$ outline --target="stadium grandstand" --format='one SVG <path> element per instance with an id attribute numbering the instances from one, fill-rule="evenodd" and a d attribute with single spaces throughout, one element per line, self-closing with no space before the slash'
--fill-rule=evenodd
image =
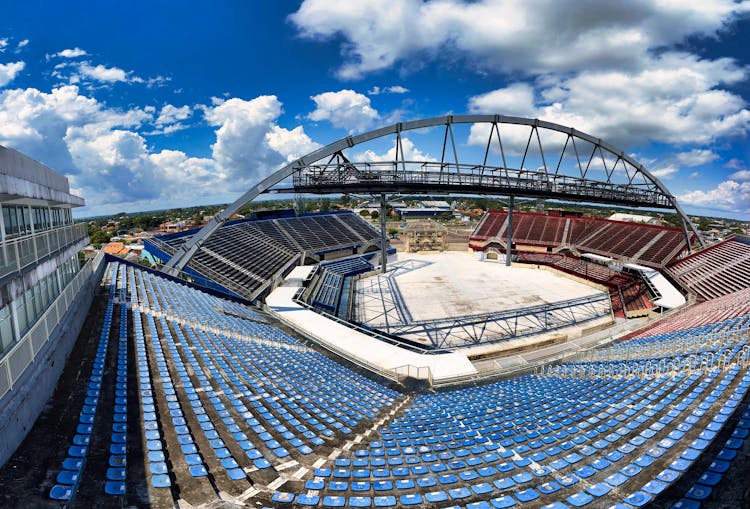
<path id="1" fill-rule="evenodd" d="M 750 238 L 745 236 L 737 236 L 713 245 L 701 251 L 676 261 L 669 266 L 668 271 L 681 285 L 699 298 L 705 300 L 709 300 L 729 294 L 750 286 Z"/>
<path id="2" fill-rule="evenodd" d="M 0 425 L 16 434 L 16 444 L 4 439 L 0 502 L 8 507 L 370 507 L 487 509 L 511 507 L 737 507 L 748 501 L 742 491 L 750 464 L 750 283 L 745 274 L 748 240 L 740 236 L 707 248 L 669 191 L 641 165 L 595 137 L 536 119 L 471 115 L 406 122 L 335 142 L 283 167 L 218 214 L 202 229 L 155 237 L 145 247 L 161 264 L 154 270 L 104 254 L 70 272 L 40 306 L 36 321 L 20 322 L 14 300 L 8 300 L 14 341 L 0 356 Z M 496 168 L 458 161 L 451 126 L 485 122 L 498 139 L 502 123 L 555 131 L 617 158 L 646 183 L 591 181 L 579 162 L 568 172 L 528 171 L 525 166 Z M 399 253 L 388 245 L 385 227 L 386 193 L 509 194 L 508 210 L 487 212 L 462 252 Z M 232 216 L 262 191 L 286 192 L 289 180 L 295 193 L 370 192 L 381 196 L 381 231 L 350 212 L 297 215 L 288 211 L 236 220 Z M 684 223 L 680 229 L 583 217 L 513 211 L 515 195 L 673 210 Z M 442 140 L 450 161 L 399 161 L 399 154 L 383 168 L 343 152 L 366 141 L 425 127 Z M 400 325 L 383 331 L 351 320 L 359 295 L 356 285 L 377 280 L 366 292 L 388 307 L 378 319 Z M 64 267 L 83 239 L 68 218 L 56 228 L 31 228 L 17 239 L 2 238 L 17 253 L 24 236 L 55 234 L 66 240 L 58 266 Z M 54 206 L 66 208 L 83 203 L 45 168 L 45 182 L 57 181 Z M 431 344 L 393 333 L 416 324 L 442 336 Z M 46 266 L 37 246 L 36 259 L 16 263 L 9 280 Z M 459 329 L 470 341 L 444 340 Z M 437 260 L 448 260 L 449 268 L 436 275 Z M 704 291 L 713 279 L 724 292 Z"/>
<path id="3" fill-rule="evenodd" d="M 262 296 L 297 264 L 312 263 L 353 254 L 380 250 L 380 234 L 360 217 L 350 212 L 342 213 L 328 213 L 289 218 L 235 220 L 225 224 L 203 244 L 186 269 L 187 274 L 209 286 L 225 290 L 252 301 Z M 156 260 L 166 261 L 199 230 L 195 229 L 173 234 L 157 236 L 146 241 L 147 248 Z"/>
<path id="4" fill-rule="evenodd" d="M 554 250 L 567 249 L 577 253 L 585 252 L 613 256 L 620 260 L 636 262 L 648 266 L 658 268 L 663 267 L 686 251 L 687 247 L 683 231 L 677 228 L 585 217 L 552 215 L 526 212 L 513 212 L 512 241 L 515 246 L 537 246 Z M 506 242 L 505 234 L 508 226 L 508 211 L 493 210 L 486 214 L 470 237 L 470 245 L 474 250 L 482 251 L 494 245 L 501 245 L 504 253 Z"/>

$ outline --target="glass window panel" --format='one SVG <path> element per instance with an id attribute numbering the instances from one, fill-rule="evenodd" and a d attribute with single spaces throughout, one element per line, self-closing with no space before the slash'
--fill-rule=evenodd
<path id="1" fill-rule="evenodd" d="M 4 352 L 10 349 L 10 348 L 15 342 L 15 338 L 12 327 L 12 323 L 10 313 L 10 308 L 6 306 L 0 309 L 0 352 Z"/>
<path id="2" fill-rule="evenodd" d="M 19 296 L 13 301 L 13 305 L 15 310 L 18 323 L 19 330 L 19 334 L 22 335 L 26 332 L 28 323 L 26 313 L 26 307 L 23 296 Z"/>

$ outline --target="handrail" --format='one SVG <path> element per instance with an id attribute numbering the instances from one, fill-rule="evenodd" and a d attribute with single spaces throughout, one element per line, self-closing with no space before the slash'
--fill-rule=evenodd
<path id="1" fill-rule="evenodd" d="M 61 227 L 15 238 L 6 239 L 0 247 L 0 279 L 14 273 L 20 273 L 24 268 L 38 263 L 42 259 L 88 236 L 86 223 L 76 223 Z"/>
<path id="2" fill-rule="evenodd" d="M 83 286 L 88 282 L 91 277 L 98 280 L 104 267 L 104 253 L 100 252 L 85 264 L 29 330 L 0 361 L 0 398 L 10 391 L 25 371 L 35 360 L 36 356 L 46 343 L 50 335 L 60 323 Z"/>

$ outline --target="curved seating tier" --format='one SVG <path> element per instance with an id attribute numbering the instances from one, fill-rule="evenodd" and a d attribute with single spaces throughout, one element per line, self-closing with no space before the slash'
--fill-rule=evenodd
<path id="1" fill-rule="evenodd" d="M 265 291 L 273 280 L 300 259 L 311 256 L 319 256 L 322 260 L 328 252 L 345 252 L 349 254 L 364 246 L 372 243 L 379 244 L 380 234 L 360 217 L 352 213 L 326 213 L 289 218 L 233 221 L 223 225 L 203 243 L 187 266 L 206 276 L 222 280 L 215 282 L 246 298 L 254 298 L 261 292 Z M 175 250 L 190 238 L 189 233 L 156 238 L 166 245 L 168 250 Z"/>
<path id="2" fill-rule="evenodd" d="M 717 314 L 717 308 L 705 306 L 690 311 L 692 327 L 649 333 L 602 349 L 585 358 L 546 368 L 543 372 L 442 393 L 405 396 L 320 354 L 272 324 L 261 313 L 236 302 L 228 302 L 138 268 L 113 264 L 107 271 L 108 303 L 80 423 L 50 497 L 70 502 L 82 486 L 93 486 L 124 504 L 134 496 L 131 462 L 145 465 L 145 485 L 152 506 L 174 506 L 176 496 L 195 507 L 225 499 L 275 507 L 456 507 L 478 509 L 529 505 L 562 508 L 589 506 L 643 507 L 662 496 L 688 506 L 714 497 L 750 430 L 750 414 L 744 403 L 750 383 L 749 361 L 750 314 Z M 98 480 L 83 476 L 87 437 L 106 436 L 108 466 Z M 99 413 L 97 403 L 102 393 L 113 401 L 112 413 Z M 128 432 L 138 435 L 141 445 L 132 449 L 125 439 Z M 130 344 L 134 353 L 134 374 L 128 378 Z M 718 309 L 742 308 L 738 298 Z M 128 423 L 128 410 L 137 408 L 137 419 Z M 700 312 L 715 320 L 698 324 Z M 138 400 L 127 402 L 128 387 Z M 109 330 L 119 316 L 120 330 Z M 110 335 L 118 341 L 108 349 Z"/>
<path id="3" fill-rule="evenodd" d="M 512 238 L 514 244 L 553 247 L 565 246 L 574 247 L 582 252 L 588 252 L 611 256 L 615 258 L 632 260 L 650 266 L 664 266 L 677 256 L 685 247 L 684 233 L 680 229 L 587 217 L 563 216 L 513 211 Z M 505 242 L 507 223 L 507 210 L 489 210 L 470 237 L 470 247 L 482 250 L 487 243 L 495 239 Z"/>
<path id="4" fill-rule="evenodd" d="M 684 287 L 699 298 L 705 300 L 715 299 L 740 290 L 750 288 L 750 237 L 735 237 L 708 247 L 671 264 L 669 270 L 672 276 Z"/>

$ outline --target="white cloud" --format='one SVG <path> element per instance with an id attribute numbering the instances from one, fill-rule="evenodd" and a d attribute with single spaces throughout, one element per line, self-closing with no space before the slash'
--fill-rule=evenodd
<path id="1" fill-rule="evenodd" d="M 69 127 L 88 125 L 95 125 L 105 129 L 120 127 L 137 127 L 150 116 L 146 113 L 137 109 L 126 111 L 109 108 L 95 99 L 81 95 L 77 86 L 63 86 L 46 93 L 33 88 L 7 90 L 0 92 L 0 144 L 9 145 L 42 161 L 61 171 L 67 171 L 71 166 L 66 147 L 62 142 Z"/>
<path id="2" fill-rule="evenodd" d="M 274 125 L 265 135 L 265 141 L 269 147 L 283 156 L 287 162 L 291 162 L 321 147 L 322 146 L 308 137 L 302 126 L 298 126 L 290 130 Z"/>
<path id="3" fill-rule="evenodd" d="M 0 87 L 4 87 L 6 85 L 16 77 L 25 67 L 25 63 L 21 61 L 4 64 L 0 64 Z"/>
<path id="4" fill-rule="evenodd" d="M 303 37 L 318 40 L 342 40 L 341 47 L 344 63 L 338 70 L 339 78 L 358 79 L 365 74 L 389 68 L 399 63 L 405 66 L 420 66 L 426 60 L 448 61 L 462 59 L 478 70 L 528 73 L 533 74 L 588 69 L 636 68 L 649 54 L 650 50 L 676 44 L 691 35 L 712 36 L 750 9 L 749 3 L 724 0 L 703 2 L 631 0 L 619 2 L 583 1 L 574 6 L 557 0 L 472 0 L 373 0 L 366 2 L 341 2 L 337 0 L 305 0 L 290 19 Z"/>
<path id="5" fill-rule="evenodd" d="M 750 181 L 750 170 L 744 169 L 746 170 L 740 170 L 730 175 L 729 178 L 735 180 L 743 182 Z"/>
<path id="6" fill-rule="evenodd" d="M 144 84 L 149 88 L 163 86 L 171 80 L 167 77 L 159 76 L 149 78 L 144 78 L 136 75 L 134 71 L 127 71 L 121 68 L 114 66 L 109 67 L 102 64 L 94 64 L 87 60 L 77 61 L 65 60 L 54 65 L 52 75 L 63 83 L 83 86 L 87 88 L 99 88 L 111 86 L 117 83 Z M 65 50 L 53 56 L 64 53 L 68 55 L 86 55 L 83 50 L 76 48 L 72 50 Z"/>
<path id="7" fill-rule="evenodd" d="M 374 86 L 369 90 L 367 92 L 368 95 L 393 94 L 404 94 L 409 92 L 409 89 L 399 85 L 392 86 L 388 86 L 384 87 Z"/>
<path id="8" fill-rule="evenodd" d="M 713 189 L 707 191 L 699 190 L 691 191 L 679 196 L 679 201 L 692 205 L 702 207 L 746 214 L 750 214 L 750 181 L 738 182 L 734 180 L 727 180 L 719 184 Z"/>
<path id="9" fill-rule="evenodd" d="M 656 177 L 663 180 L 669 180 L 679 171 L 677 167 L 670 165 L 668 165 L 663 167 L 651 170 L 650 171 L 651 174 Z"/>
<path id="10" fill-rule="evenodd" d="M 401 141 L 401 146 L 399 149 L 399 158 L 408 161 L 437 161 L 437 159 L 422 151 L 407 137 L 402 136 Z M 396 145 L 394 141 L 394 146 L 389 149 L 385 153 L 379 154 L 370 149 L 366 150 L 362 155 L 356 158 L 357 161 L 375 162 L 388 161 L 392 161 L 396 160 Z"/>
<path id="11" fill-rule="evenodd" d="M 204 107 L 204 114 L 209 125 L 216 127 L 216 141 L 212 146 L 213 157 L 219 167 L 232 181 L 233 186 L 246 186 L 268 175 L 286 161 L 292 160 L 318 147 L 304 132 L 301 127 L 289 130 L 280 127 L 275 123 L 282 112 L 282 104 L 275 95 L 257 97 L 251 100 L 235 98 L 224 100 L 213 98 L 213 105 Z"/>
<path id="12" fill-rule="evenodd" d="M 526 83 L 516 83 L 503 88 L 494 90 L 487 93 L 471 97 L 469 100 L 468 108 L 471 113 L 494 113 L 512 116 L 534 116 L 537 112 L 537 108 L 535 104 L 534 91 L 533 87 Z"/>
<path id="13" fill-rule="evenodd" d="M 6 49 L 8 45 L 8 39 L 6 38 L 0 38 L 0 52 L 4 52 Z"/>
<path id="14" fill-rule="evenodd" d="M 676 163 L 684 166 L 691 167 L 703 165 L 714 161 L 720 157 L 717 154 L 707 149 L 693 149 L 687 152 L 678 153 L 675 157 Z"/>
<path id="15" fill-rule="evenodd" d="M 127 178 L 119 180 L 120 172 L 103 183 L 96 175 L 100 167 L 94 166 L 89 168 L 75 163 L 76 157 L 79 161 L 92 161 L 90 157 L 81 159 L 81 152 L 76 152 L 73 147 L 82 149 L 86 144 L 91 151 L 92 143 L 83 144 L 85 137 L 106 136 L 110 131 L 136 128 L 151 116 L 138 109 L 124 111 L 110 108 L 95 99 L 81 95 L 78 86 L 64 86 L 47 93 L 31 88 L 0 91 L 0 144 L 12 147 L 63 173 L 71 174 L 77 187 L 84 190 L 87 196 L 93 198 L 99 195 L 106 197 L 123 196 L 116 191 L 118 186 L 128 187 Z"/>
<path id="16" fill-rule="evenodd" d="M 18 50 L 28 45 L 30 41 L 29 39 L 24 39 L 20 41 L 19 41 L 16 48 Z"/>
<path id="17" fill-rule="evenodd" d="M 87 52 L 80 48 L 77 47 L 73 48 L 65 49 L 59 52 L 54 54 L 54 56 L 65 58 L 75 58 L 87 55 Z"/>
<path id="18" fill-rule="evenodd" d="M 237 98 L 220 101 L 214 106 L 205 108 L 204 115 L 209 124 L 216 127 L 216 141 L 212 146 L 213 156 L 217 163 L 229 173 L 249 180 L 259 175 L 268 173 L 268 168 L 263 166 L 263 162 L 268 156 L 268 150 L 262 150 L 266 134 L 281 113 L 281 103 L 276 96 L 261 96 L 248 101 Z"/>
<path id="19" fill-rule="evenodd" d="M 743 161 L 737 158 L 731 158 L 725 165 L 726 168 L 735 169 L 742 170 L 740 169 L 745 169 L 746 165 Z"/>
<path id="20" fill-rule="evenodd" d="M 156 126 L 160 126 L 174 124 L 190 117 L 192 113 L 190 106 L 186 105 L 179 107 L 170 104 L 166 104 L 162 108 L 155 122 Z"/>
<path id="21" fill-rule="evenodd" d="M 100 64 L 94 66 L 84 62 L 77 68 L 83 77 L 106 83 L 125 82 L 130 81 L 133 79 L 128 77 L 129 73 L 117 67 L 107 67 Z"/>
<path id="22" fill-rule="evenodd" d="M 161 87 L 165 86 L 170 82 L 172 78 L 159 75 L 155 77 L 151 77 L 144 80 L 148 88 Z M 174 92 L 176 93 L 181 92 L 181 89 Z"/>
<path id="23" fill-rule="evenodd" d="M 216 137 L 211 158 L 195 158 L 177 150 L 153 151 L 139 130 L 158 121 L 164 130 L 177 127 L 196 109 L 189 106 L 164 105 L 158 112 L 153 106 L 123 110 L 112 108 L 94 98 L 83 95 L 79 87 L 66 84 L 47 93 L 31 88 L 0 91 L 0 145 L 12 147 L 68 176 L 72 187 L 87 200 L 87 208 L 78 214 L 110 213 L 120 210 L 147 210 L 195 203 L 197 198 L 204 203 L 230 202 L 244 189 L 284 163 L 319 147 L 306 134 L 301 126 L 286 129 L 277 125 L 282 105 L 274 96 L 262 96 L 248 101 L 240 99 L 218 100 L 211 106 L 201 108 L 208 123 L 215 128 Z"/>
<path id="24" fill-rule="evenodd" d="M 750 112 L 745 107 L 745 101 L 738 95 L 719 89 L 720 85 L 737 83 L 747 78 L 747 69 L 739 68 L 731 59 L 701 60 L 694 56 L 681 53 L 666 53 L 645 63 L 643 69 L 636 71 L 583 71 L 573 75 L 540 80 L 534 85 L 523 83 L 513 84 L 505 88 L 470 98 L 469 109 L 476 113 L 503 113 L 509 111 L 569 126 L 601 138 L 619 148 L 652 142 L 675 144 L 706 144 L 720 138 L 745 135 L 750 129 Z M 477 137 L 473 142 L 486 143 L 486 137 Z"/>
<path id="25" fill-rule="evenodd" d="M 378 113 L 371 105 L 370 99 L 364 95 L 348 89 L 335 92 L 326 92 L 310 97 L 316 103 L 316 109 L 307 116 L 310 120 L 317 121 L 328 120 L 333 126 L 345 129 L 351 133 L 365 131 L 379 117 Z"/>
<path id="26" fill-rule="evenodd" d="M 108 199 L 115 203 L 153 199 L 158 197 L 162 191 L 158 186 L 165 180 L 159 170 L 148 158 L 148 150 L 144 138 L 135 132 L 120 129 L 104 130 L 91 125 L 69 128 L 64 139 L 71 154 L 74 165 L 80 171 L 71 178 L 77 187 L 97 189 L 97 195 L 106 195 Z"/>

